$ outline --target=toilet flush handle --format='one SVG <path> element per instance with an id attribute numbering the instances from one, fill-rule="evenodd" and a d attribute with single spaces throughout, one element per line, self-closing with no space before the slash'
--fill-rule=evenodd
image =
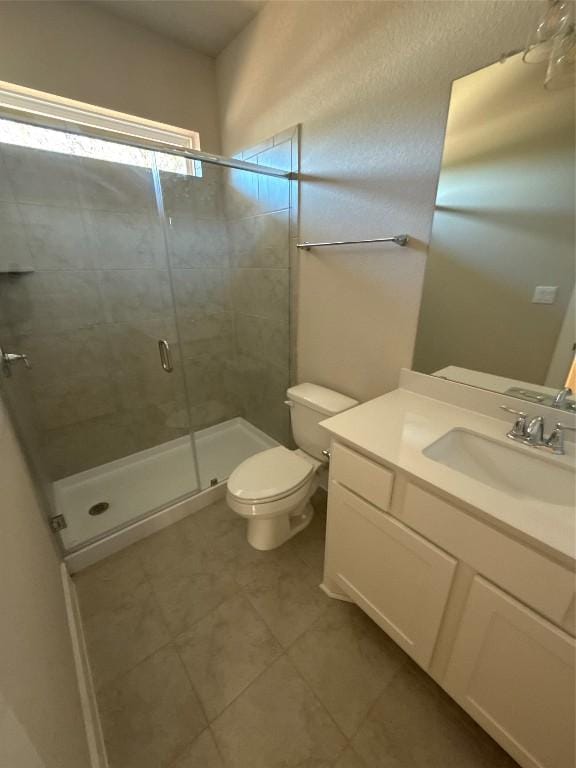
<path id="1" fill-rule="evenodd" d="M 322 454 L 329 462 L 331 458 L 331 452 L 327 450 L 322 450 Z"/>
<path id="2" fill-rule="evenodd" d="M 291 408 L 295 405 L 294 404 L 293 402 L 289 400 L 285 400 L 284 403 L 287 407 Z"/>

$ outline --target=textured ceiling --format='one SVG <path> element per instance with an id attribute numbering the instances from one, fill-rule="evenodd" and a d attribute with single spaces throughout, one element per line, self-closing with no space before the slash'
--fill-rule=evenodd
<path id="1" fill-rule="evenodd" d="M 150 29 L 173 39 L 207 55 L 216 56 L 249 22 L 264 4 L 266 0 L 98 0 L 98 5 L 104 6 L 115 14 L 136 22 Z"/>

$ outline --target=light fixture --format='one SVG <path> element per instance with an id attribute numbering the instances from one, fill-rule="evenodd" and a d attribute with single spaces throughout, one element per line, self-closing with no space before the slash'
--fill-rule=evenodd
<path id="1" fill-rule="evenodd" d="M 575 80 L 576 48 L 576 35 L 574 21 L 574 3 L 570 0 L 548 0 L 548 7 L 539 20 L 535 30 L 530 37 L 523 55 L 523 61 L 530 64 L 547 63 L 547 69 L 544 83 L 546 88 L 552 90 L 569 86 L 574 84 Z"/>
<path id="2" fill-rule="evenodd" d="M 575 76 L 576 68 L 576 34 L 574 24 L 571 24 L 564 33 L 555 39 L 549 59 L 545 81 L 545 87 L 549 90 L 556 90 L 567 87 L 574 86 L 576 80 Z"/>

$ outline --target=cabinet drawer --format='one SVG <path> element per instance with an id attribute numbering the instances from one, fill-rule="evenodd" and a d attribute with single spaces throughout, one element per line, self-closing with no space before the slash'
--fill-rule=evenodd
<path id="1" fill-rule="evenodd" d="M 326 552 L 326 573 L 330 581 L 336 584 L 355 602 L 410 655 L 424 667 L 428 666 L 433 651 L 456 566 L 456 560 L 397 521 L 339 485 L 330 482 Z"/>
<path id="2" fill-rule="evenodd" d="M 573 607 L 575 588 L 574 573 L 551 561 L 543 555 L 520 543 L 444 500 L 411 483 L 407 483 L 403 506 L 396 516 L 412 528 L 451 553 L 540 613 L 560 625 L 568 627 L 569 614 Z"/>
<path id="3" fill-rule="evenodd" d="M 389 510 L 394 480 L 393 472 L 350 449 L 335 442 L 332 447 L 330 466 L 330 480 L 339 483 L 383 510 Z"/>
<path id="4" fill-rule="evenodd" d="M 575 706 L 575 642 L 569 636 L 480 577 L 475 577 L 443 683 L 446 689 L 521 765 L 533 768 L 573 768 L 576 759 L 574 738 Z"/>

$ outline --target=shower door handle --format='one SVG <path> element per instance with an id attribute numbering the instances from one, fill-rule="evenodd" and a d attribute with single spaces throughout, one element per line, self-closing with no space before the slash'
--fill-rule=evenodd
<path id="1" fill-rule="evenodd" d="M 173 367 L 171 355 L 170 347 L 167 341 L 163 339 L 158 340 L 158 344 L 160 359 L 162 367 L 165 372 L 170 373 L 173 371 Z"/>

